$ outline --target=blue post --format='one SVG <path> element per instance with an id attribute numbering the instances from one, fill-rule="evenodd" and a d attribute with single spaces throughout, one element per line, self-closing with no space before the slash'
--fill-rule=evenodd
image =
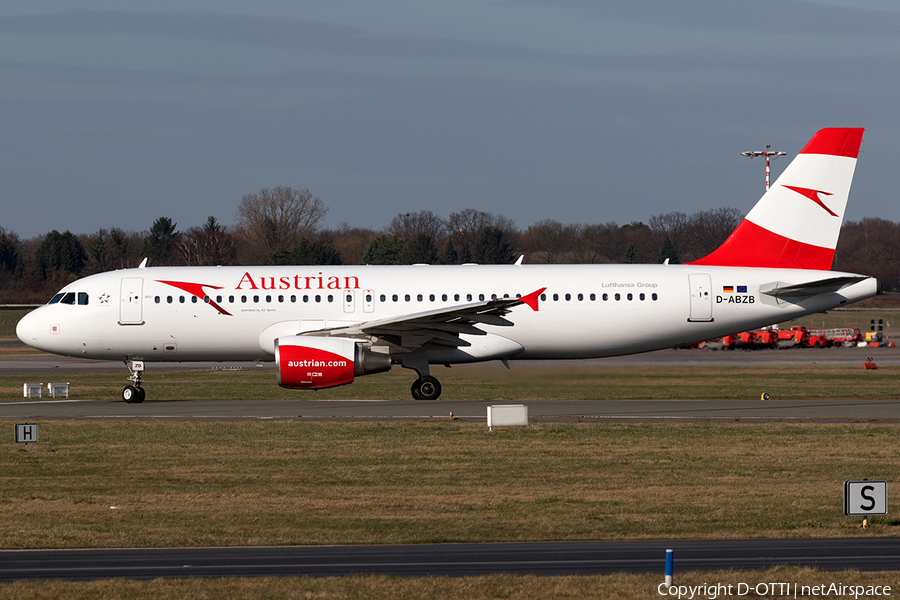
<path id="1" fill-rule="evenodd" d="M 673 549 L 666 549 L 665 576 L 665 585 L 670 588 L 673 584 Z"/>

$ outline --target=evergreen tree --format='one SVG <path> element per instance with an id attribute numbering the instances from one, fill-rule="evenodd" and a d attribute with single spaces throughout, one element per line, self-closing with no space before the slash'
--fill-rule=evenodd
<path id="1" fill-rule="evenodd" d="M 459 256 L 456 251 L 450 238 L 448 238 L 446 242 L 441 256 L 439 262 L 440 264 L 451 265 L 459 264 Z"/>
<path id="2" fill-rule="evenodd" d="M 87 254 L 75 235 L 68 231 L 62 234 L 54 230 L 47 234 L 35 252 L 34 261 L 35 270 L 42 281 L 48 279 L 58 270 L 70 275 L 78 276 L 83 271 L 87 258 Z"/>
<path id="3" fill-rule="evenodd" d="M 480 233 L 474 249 L 473 256 L 476 263 L 483 264 L 510 264 L 514 262 L 515 258 L 515 254 L 506 232 L 499 228 L 493 227 L 484 227 Z"/>
<path id="4" fill-rule="evenodd" d="M 311 241 L 306 238 L 302 238 L 295 246 L 289 256 L 290 264 L 299 265 L 343 265 L 339 251 L 333 245 L 318 241 Z"/>
<path id="5" fill-rule="evenodd" d="M 670 264 L 676 264 L 680 263 L 677 251 L 669 236 L 666 236 L 660 249 L 657 259 L 657 263 L 664 263 L 668 259 Z"/>
<path id="6" fill-rule="evenodd" d="M 142 249 L 143 256 L 149 258 L 153 264 L 166 264 L 171 262 L 173 254 L 173 250 L 175 239 L 178 234 L 175 230 L 176 225 L 169 217 L 160 217 L 154 221 L 149 233 L 145 239 Z"/>
<path id="7" fill-rule="evenodd" d="M 363 259 L 363 264 L 380 265 L 392 265 L 403 264 L 401 261 L 401 253 L 404 245 L 402 241 L 396 238 L 384 236 L 381 236 L 372 241 L 364 254 Z"/>
<path id="8" fill-rule="evenodd" d="M 435 264 L 437 261 L 437 249 L 431 236 L 427 234 L 423 233 L 418 235 L 414 238 L 404 243 L 400 258 L 401 264 Z"/>

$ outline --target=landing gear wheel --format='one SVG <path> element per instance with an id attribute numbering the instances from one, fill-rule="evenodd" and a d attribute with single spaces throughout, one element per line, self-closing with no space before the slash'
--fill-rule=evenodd
<path id="1" fill-rule="evenodd" d="M 141 387 L 137 387 L 138 395 L 133 399 L 133 403 L 141 403 L 144 401 L 145 397 L 145 390 Z"/>
<path id="2" fill-rule="evenodd" d="M 413 382 L 411 389 L 413 398 L 417 400 L 437 400 L 441 393 L 441 387 L 440 383 L 436 378 L 429 376 L 423 376 Z"/>
<path id="3" fill-rule="evenodd" d="M 134 386 L 130 385 L 124 388 L 122 392 L 122 398 L 124 402 L 129 403 L 139 402 L 142 401 L 137 399 L 140 397 L 140 389 Z"/>

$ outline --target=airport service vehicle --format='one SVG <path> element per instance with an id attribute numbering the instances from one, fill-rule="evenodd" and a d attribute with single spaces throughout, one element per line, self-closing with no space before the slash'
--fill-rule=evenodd
<path id="1" fill-rule="evenodd" d="M 26 315 L 17 325 L 17 337 L 32 347 L 62 355 L 125 361 L 132 382 L 121 393 L 126 402 L 143 402 L 143 363 L 199 361 L 275 361 L 278 385 L 289 388 L 318 389 L 350 384 L 355 377 L 386 371 L 396 364 L 418 373 L 411 389 L 414 399 L 435 400 L 441 395 L 441 383 L 430 374 L 430 365 L 512 360 L 593 358 L 640 353 L 705 340 L 790 320 L 880 294 L 879 281 L 868 276 L 830 271 L 863 133 L 862 128 L 831 128 L 818 131 L 723 244 L 709 256 L 685 265 L 523 265 L 500 265 L 147 267 L 145 260 L 140 267 L 93 275 L 68 284 L 45 305 Z"/>

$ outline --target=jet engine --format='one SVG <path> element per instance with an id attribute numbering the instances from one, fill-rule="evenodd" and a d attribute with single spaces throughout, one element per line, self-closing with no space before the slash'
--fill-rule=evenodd
<path id="1" fill-rule="evenodd" d="M 345 338 L 309 336 L 286 336 L 278 338 L 275 342 L 275 355 L 278 383 L 281 387 L 296 389 L 323 389 L 352 383 L 354 377 L 369 374 L 387 371 L 391 369 L 391 359 L 389 354 L 376 353 L 364 347 L 356 340 Z"/>

